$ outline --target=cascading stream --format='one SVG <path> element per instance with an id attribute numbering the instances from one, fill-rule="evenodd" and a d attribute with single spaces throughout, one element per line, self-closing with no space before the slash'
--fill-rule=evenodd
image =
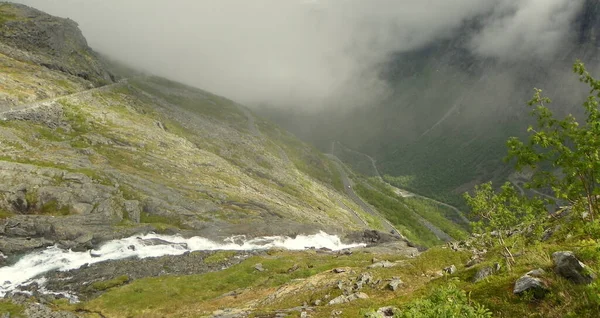
<path id="1" fill-rule="evenodd" d="M 0 297 L 4 297 L 7 293 L 15 290 L 20 286 L 29 284 L 44 274 L 53 271 L 66 271 L 80 268 L 86 264 L 93 264 L 105 261 L 136 257 L 140 259 L 170 255 L 181 255 L 187 252 L 198 251 L 230 250 L 235 251 L 263 250 L 273 248 L 281 248 L 291 250 L 302 250 L 310 248 L 326 248 L 332 250 L 339 250 L 364 246 L 364 244 L 343 244 L 339 237 L 322 232 L 312 235 L 299 235 L 294 238 L 282 236 L 273 236 L 247 239 L 243 236 L 230 237 L 221 243 L 200 237 L 185 238 L 180 236 L 170 236 L 155 234 L 140 235 L 107 242 L 97 249 L 84 252 L 77 252 L 61 249 L 55 246 L 23 256 L 18 262 L 13 265 L 0 268 Z"/>

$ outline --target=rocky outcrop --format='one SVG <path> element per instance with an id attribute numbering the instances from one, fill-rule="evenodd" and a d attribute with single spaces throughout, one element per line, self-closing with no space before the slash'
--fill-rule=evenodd
<path id="1" fill-rule="evenodd" d="M 335 298 L 331 300 L 328 304 L 331 305 L 343 304 L 355 301 L 355 300 L 364 299 L 368 299 L 369 297 L 368 295 L 362 292 L 358 292 L 360 293 L 355 293 L 345 296 L 347 295 L 342 295 Z"/>
<path id="2" fill-rule="evenodd" d="M 513 293 L 520 296 L 525 294 L 529 294 L 536 299 L 540 299 L 544 297 L 549 291 L 548 287 L 546 283 L 543 279 L 546 273 L 543 269 L 539 268 L 528 272 L 516 281 L 514 288 Z"/>
<path id="3" fill-rule="evenodd" d="M 29 62 L 82 78 L 92 83 L 96 86 L 114 82 L 115 78 L 107 69 L 96 53 L 89 47 L 76 22 L 72 20 L 55 17 L 35 9 L 19 4 L 0 4 L 0 14 L 3 18 L 0 27 L 0 52 L 21 61 Z"/>
<path id="4" fill-rule="evenodd" d="M 554 269 L 557 274 L 569 280 L 574 283 L 579 284 L 589 284 L 596 279 L 596 275 L 589 270 L 587 266 L 577 259 L 573 253 L 569 251 L 560 251 L 552 254 L 552 258 L 555 265 Z"/>

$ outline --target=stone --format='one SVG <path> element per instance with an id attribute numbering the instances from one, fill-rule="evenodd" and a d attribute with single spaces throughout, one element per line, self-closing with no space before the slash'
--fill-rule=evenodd
<path id="1" fill-rule="evenodd" d="M 514 288 L 513 293 L 517 295 L 521 295 L 528 292 L 532 293 L 533 297 L 537 299 L 543 298 L 549 291 L 545 283 L 541 279 L 527 275 L 524 275 L 516 281 Z"/>
<path id="2" fill-rule="evenodd" d="M 356 293 L 348 295 L 342 295 L 335 298 L 331 300 L 328 304 L 331 305 L 342 304 L 347 303 L 361 299 L 367 299 L 370 297 L 366 294 L 361 292 L 357 293 Z"/>
<path id="3" fill-rule="evenodd" d="M 85 233 L 79 236 L 74 240 L 76 244 L 84 245 L 90 243 L 93 239 L 93 234 L 88 232 L 89 233 Z"/>
<path id="4" fill-rule="evenodd" d="M 389 307 L 383 307 L 378 309 L 376 313 L 378 318 L 393 318 L 397 312 L 398 313 L 399 313 L 399 309 L 395 307 L 391 306 L 387 306 Z"/>
<path id="5" fill-rule="evenodd" d="M 140 217 L 142 210 L 140 204 L 140 202 L 136 200 L 128 200 L 124 202 L 124 209 L 127 214 L 129 220 L 135 223 L 140 223 Z"/>
<path id="6" fill-rule="evenodd" d="M 543 277 L 546 273 L 543 269 L 537 268 L 539 269 L 535 269 L 530 271 L 529 272 L 525 274 L 532 277 Z"/>
<path id="7" fill-rule="evenodd" d="M 387 261 L 381 261 L 368 266 L 368 268 L 389 268 L 397 266 L 399 264 Z"/>
<path id="8" fill-rule="evenodd" d="M 455 265 L 451 265 L 451 266 L 444 268 L 444 272 L 447 274 L 452 275 L 456 273 L 457 271 L 457 269 Z"/>
<path id="9" fill-rule="evenodd" d="M 90 183 L 91 181 L 91 179 L 87 176 L 83 174 L 79 173 L 65 173 L 62 179 L 66 181 L 69 181 L 77 183 Z"/>
<path id="10" fill-rule="evenodd" d="M 552 258 L 554 262 L 555 266 L 554 271 L 559 275 L 569 280 L 574 283 L 579 284 L 589 284 L 596 279 L 596 275 L 590 271 L 588 267 L 577 259 L 574 254 L 570 251 L 560 251 L 552 254 Z"/>
<path id="11" fill-rule="evenodd" d="M 315 306 L 320 306 L 322 304 L 322 300 L 318 299 L 314 301 L 313 304 Z"/>
<path id="12" fill-rule="evenodd" d="M 93 211 L 93 207 L 91 204 L 83 203 L 76 203 L 72 206 L 71 210 L 74 214 L 85 215 L 89 214 Z"/>
<path id="13" fill-rule="evenodd" d="M 391 280 L 388 285 L 388 288 L 392 290 L 392 291 L 396 291 L 400 286 L 404 284 L 404 282 L 398 278 L 395 278 Z"/>
<path id="14" fill-rule="evenodd" d="M 342 268 L 337 268 L 333 269 L 333 272 L 337 274 L 343 273 L 347 271 L 346 270 Z"/>
<path id="15" fill-rule="evenodd" d="M 473 279 L 474 282 L 478 282 L 492 275 L 493 273 L 493 268 L 491 267 L 485 267 L 481 269 L 480 269 L 475 275 Z"/>
<path id="16" fill-rule="evenodd" d="M 501 265 L 499 263 L 495 263 L 493 268 L 494 270 L 494 272 L 499 272 L 501 269 Z"/>
<path id="17" fill-rule="evenodd" d="M 373 278 L 370 273 L 362 273 L 358 278 L 355 284 L 354 283 L 354 288 L 355 290 L 359 290 L 363 288 L 363 285 L 373 282 Z"/>
<path id="18" fill-rule="evenodd" d="M 266 271 L 261 263 L 257 263 L 259 264 L 255 264 L 254 269 L 259 272 L 263 272 Z"/>
<path id="19" fill-rule="evenodd" d="M 300 266 L 298 264 L 294 264 L 294 266 L 293 266 L 287 270 L 288 273 L 292 273 L 298 270 Z"/>

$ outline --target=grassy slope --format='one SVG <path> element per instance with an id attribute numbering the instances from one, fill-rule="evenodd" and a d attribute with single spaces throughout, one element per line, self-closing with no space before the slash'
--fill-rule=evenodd
<path id="1" fill-rule="evenodd" d="M 269 211 L 282 217 L 301 222 L 333 225 L 349 228 L 359 228 L 351 213 L 338 204 L 346 198 L 336 190 L 342 188 L 339 174 L 332 164 L 320 153 L 269 123 L 256 118 L 257 135 L 252 134 L 248 118 L 238 105 L 224 98 L 194 88 L 159 78 L 151 77 L 131 80 L 129 85 L 124 84 L 105 90 L 60 99 L 58 103 L 64 114 L 62 127 L 52 128 L 34 122 L 10 121 L 0 123 L 0 132 L 4 137 L 1 160 L 83 173 L 100 183 L 111 185 L 119 182 L 124 198 L 142 200 L 151 195 L 132 178 L 141 178 L 176 191 L 188 199 L 204 202 L 216 202 L 220 208 L 204 215 L 182 217 L 176 214 L 165 215 L 158 221 L 143 215 L 142 219 L 163 228 L 170 226 L 185 227 L 198 221 L 219 220 L 240 224 L 246 220 L 259 220 L 264 216 L 255 203 L 266 206 Z M 160 122 L 168 129 L 162 130 L 156 124 Z M 14 74 L 28 71 L 24 69 Z"/>
<path id="2" fill-rule="evenodd" d="M 433 248 L 415 258 L 407 258 L 397 255 L 386 255 L 357 252 L 351 255 L 323 254 L 312 252 L 289 252 L 273 251 L 268 255 L 254 257 L 222 272 L 182 277 L 163 277 L 143 279 L 110 290 L 102 296 L 89 302 L 71 306 L 58 303 L 57 308 L 73 310 L 77 309 L 101 313 L 107 317 L 129 316 L 134 317 L 187 317 L 208 315 L 215 311 L 227 308 L 236 308 L 253 313 L 254 317 L 270 315 L 279 310 L 297 307 L 304 303 L 313 304 L 316 299 L 324 300 L 331 299 L 342 293 L 337 287 L 338 281 L 347 282 L 366 272 L 382 282 L 374 286 L 367 286 L 362 289 L 371 298 L 341 305 L 327 305 L 326 301 L 315 307 L 311 317 L 329 317 L 332 311 L 342 311 L 341 317 L 362 317 L 369 312 L 384 306 L 395 306 L 400 308 L 429 295 L 440 288 L 453 285 L 467 292 L 470 303 L 483 305 L 492 312 L 494 317 L 594 317 L 600 310 L 600 299 L 598 285 L 582 286 L 571 283 L 553 273 L 550 254 L 560 250 L 571 250 L 595 272 L 600 272 L 600 255 L 595 237 L 583 232 L 581 223 L 563 224 L 563 229 L 556 233 L 550 241 L 532 244 L 520 236 L 512 237 L 510 243 L 517 245 L 519 254 L 516 265 L 508 270 L 498 248 L 493 248 L 487 253 L 483 262 L 471 268 L 464 267 L 471 254 L 466 251 L 453 251 L 447 248 Z M 542 300 L 535 301 L 528 298 L 513 295 L 514 282 L 525 273 L 534 268 L 543 268 L 547 273 L 544 279 L 550 286 L 550 293 Z M 478 269 L 491 265 L 496 262 L 503 265 L 501 270 L 483 281 L 473 284 L 472 279 Z M 373 257 L 398 262 L 399 266 L 391 268 L 367 269 Z M 386 288 L 386 282 L 393 277 L 398 277 L 405 283 L 396 293 Z M 455 264 L 459 271 L 453 275 L 440 275 L 441 268 Z M 345 268 L 348 272 L 341 274 L 331 273 L 332 268 Z M 256 263 L 262 263 L 266 271 L 260 273 L 254 269 Z"/>

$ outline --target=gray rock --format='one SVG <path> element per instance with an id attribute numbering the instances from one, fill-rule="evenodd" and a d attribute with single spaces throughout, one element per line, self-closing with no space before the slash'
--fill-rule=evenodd
<path id="1" fill-rule="evenodd" d="M 500 271 L 501 269 L 501 265 L 499 263 L 495 263 L 493 269 L 495 273 L 496 271 L 496 273 Z"/>
<path id="2" fill-rule="evenodd" d="M 397 266 L 399 264 L 387 261 L 381 261 L 368 266 L 368 268 L 389 268 Z"/>
<path id="3" fill-rule="evenodd" d="M 541 277 L 545 276 L 546 272 L 542 269 L 538 268 L 539 269 L 535 269 L 530 271 L 529 272 L 525 274 L 532 277 Z"/>
<path id="4" fill-rule="evenodd" d="M 87 176 L 83 174 L 79 173 L 65 173 L 64 177 L 63 175 L 63 180 L 68 181 L 79 183 L 90 183 L 91 181 L 91 179 Z"/>
<path id="5" fill-rule="evenodd" d="M 380 318 L 393 318 L 397 312 L 398 313 L 399 313 L 399 309 L 395 307 L 391 306 L 387 306 L 389 307 L 383 307 L 378 309 L 375 317 Z"/>
<path id="6" fill-rule="evenodd" d="M 456 273 L 457 271 L 457 269 L 455 265 L 451 265 L 451 266 L 444 268 L 444 272 L 450 275 L 452 275 Z"/>
<path id="7" fill-rule="evenodd" d="M 86 215 L 91 213 L 93 209 L 93 207 L 91 204 L 85 203 L 76 203 L 72 206 L 71 210 L 73 213 L 81 215 Z"/>
<path id="8" fill-rule="evenodd" d="M 351 302 L 360 299 L 367 299 L 370 297 L 366 294 L 361 292 L 357 293 L 356 293 L 348 295 L 349 296 L 343 295 L 339 296 L 331 300 L 328 304 L 331 305 L 342 304 Z"/>
<path id="9" fill-rule="evenodd" d="M 517 295 L 521 295 L 526 292 L 530 292 L 536 299 L 540 299 L 544 297 L 549 291 L 545 283 L 541 279 L 527 275 L 525 275 L 516 281 L 514 288 L 513 293 Z"/>
<path id="10" fill-rule="evenodd" d="M 133 222 L 138 223 L 140 222 L 140 217 L 142 209 L 141 210 L 140 202 L 136 200 L 128 200 L 124 202 L 124 209 L 128 216 L 129 220 Z"/>
<path id="11" fill-rule="evenodd" d="M 485 267 L 481 269 L 480 269 L 475 275 L 473 279 L 474 282 L 478 282 L 492 275 L 493 273 L 494 272 L 492 267 Z"/>
<path id="12" fill-rule="evenodd" d="M 404 284 L 404 282 L 398 278 L 393 278 L 388 285 L 388 288 L 392 290 L 392 291 L 396 291 L 400 286 Z"/>
<path id="13" fill-rule="evenodd" d="M 83 245 L 90 243 L 93 239 L 94 237 L 92 233 L 88 232 L 81 235 L 74 240 L 75 243 Z"/>
<path id="14" fill-rule="evenodd" d="M 343 273 L 347 271 L 346 270 L 341 268 L 337 268 L 333 269 L 333 272 L 337 274 Z"/>
<path id="15" fill-rule="evenodd" d="M 257 263 L 259 264 L 255 264 L 254 269 L 258 271 L 258 272 L 262 272 L 266 271 L 261 263 Z"/>
<path id="16" fill-rule="evenodd" d="M 371 274 L 369 273 L 362 273 L 358 278 L 354 285 L 354 289 L 357 290 L 359 290 L 363 288 L 363 285 L 373 282 L 373 278 Z"/>
<path id="17" fill-rule="evenodd" d="M 561 276 L 577 284 L 589 284 L 596 279 L 596 275 L 590 271 L 588 267 L 577 259 L 574 254 L 570 251 L 560 251 L 552 254 L 552 258 L 554 262 L 555 266 L 555 272 Z"/>

